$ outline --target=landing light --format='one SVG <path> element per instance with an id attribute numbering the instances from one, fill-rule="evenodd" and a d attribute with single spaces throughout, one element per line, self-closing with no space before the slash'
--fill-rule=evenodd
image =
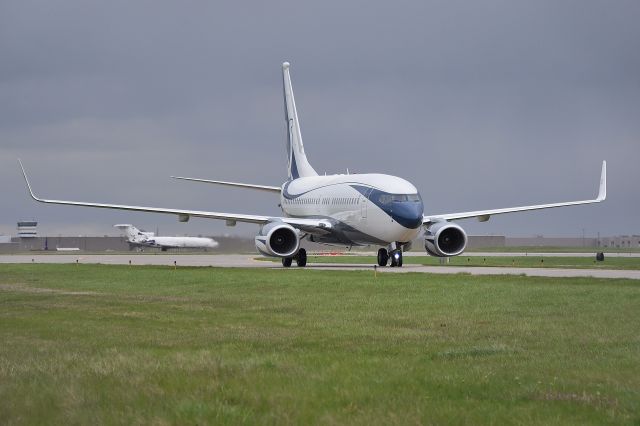
<path id="1" fill-rule="evenodd" d="M 395 254 L 394 252 L 394 257 L 395 259 L 399 259 L 400 255 L 397 251 Z"/>

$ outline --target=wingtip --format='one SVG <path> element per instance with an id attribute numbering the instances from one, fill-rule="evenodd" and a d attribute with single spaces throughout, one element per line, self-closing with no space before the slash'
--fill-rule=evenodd
<path id="1" fill-rule="evenodd" d="M 30 184 L 27 174 L 23 165 L 20 159 L 18 157 L 18 161 L 20 166 L 30 195 L 34 200 L 39 201 L 41 200 L 37 197 L 35 195 Z"/>
<path id="2" fill-rule="evenodd" d="M 606 198 L 606 160 L 603 160 L 602 165 L 600 182 L 598 195 L 597 197 L 597 201 L 604 201 Z"/>
<path id="3" fill-rule="evenodd" d="M 26 178 L 26 175 L 23 164 L 22 163 L 20 158 L 17 159 L 17 160 L 22 171 Z"/>

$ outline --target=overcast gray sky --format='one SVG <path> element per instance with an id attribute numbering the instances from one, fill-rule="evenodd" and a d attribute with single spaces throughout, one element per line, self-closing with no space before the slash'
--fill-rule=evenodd
<path id="1" fill-rule="evenodd" d="M 256 225 L 227 228 L 218 221 L 195 219 L 184 225 L 172 216 L 41 205 L 28 198 L 16 159 L 23 159 L 37 194 L 51 198 L 260 214 L 279 214 L 274 195 L 171 180 L 174 175 L 278 185 L 286 178 L 281 77 L 281 62 L 289 61 L 307 156 L 318 172 L 381 172 L 405 177 L 420 189 L 427 213 L 441 213 L 591 198 L 596 195 L 601 160 L 608 160 L 608 200 L 604 204 L 494 217 L 487 223 L 460 222 L 470 234 L 573 236 L 639 233 L 640 75 L 640 1 L 359 1 L 287 2 L 123 1 L 93 2 L 81 1 L 0 1 L 0 233 L 15 234 L 15 222 L 22 217 L 39 219 L 41 235 L 118 235 L 112 224 L 124 222 L 170 234 L 255 234 Z"/>

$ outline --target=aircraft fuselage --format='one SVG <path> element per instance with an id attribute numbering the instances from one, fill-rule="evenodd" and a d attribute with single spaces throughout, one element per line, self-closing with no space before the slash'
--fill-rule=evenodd
<path id="1" fill-rule="evenodd" d="M 280 202 L 283 213 L 289 217 L 327 219 L 333 226 L 325 235 L 311 237 L 313 241 L 325 243 L 356 245 L 386 245 L 396 242 L 406 243 L 417 237 L 422 224 L 424 207 L 416 187 L 406 180 L 394 176 L 381 174 L 347 174 L 337 175 L 303 177 L 285 182 L 282 187 Z"/>

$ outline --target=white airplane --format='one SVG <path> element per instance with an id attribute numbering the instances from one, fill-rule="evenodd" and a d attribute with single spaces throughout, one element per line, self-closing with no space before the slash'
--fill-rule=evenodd
<path id="1" fill-rule="evenodd" d="M 163 251 L 172 248 L 214 248 L 218 247 L 219 243 L 211 238 L 203 237 L 190 237 L 168 236 L 155 236 L 155 233 L 142 231 L 130 224 L 116 224 L 115 227 L 124 231 L 127 236 L 128 243 L 133 246 L 159 248 Z"/>
<path id="2" fill-rule="evenodd" d="M 309 163 L 305 154 L 290 76 L 290 64 L 286 62 L 282 65 L 284 90 L 285 118 L 287 133 L 288 179 L 280 186 L 258 185 L 202 179 L 175 177 L 179 179 L 266 191 L 279 194 L 283 216 L 241 214 L 69 201 L 42 199 L 35 196 L 20 162 L 30 195 L 37 201 L 46 203 L 171 214 L 177 215 L 182 223 L 193 217 L 225 220 L 228 227 L 240 222 L 259 224 L 260 228 L 255 240 L 256 249 L 264 255 L 279 257 L 286 268 L 295 260 L 299 267 L 307 264 L 307 252 L 299 245 L 304 238 L 314 242 L 345 246 L 379 246 L 377 264 L 384 267 L 391 258 L 390 266 L 400 267 L 403 263 L 402 252 L 411 248 L 411 241 L 424 231 L 425 250 L 429 255 L 441 257 L 456 256 L 463 252 L 467 244 L 467 235 L 461 226 L 451 221 L 476 217 L 480 222 L 487 221 L 492 215 L 602 202 L 606 197 L 606 161 L 602 163 L 599 191 L 595 199 L 588 200 L 443 214 L 424 214 L 423 201 L 415 186 L 402 178 L 383 174 L 351 174 L 319 175 Z"/>

